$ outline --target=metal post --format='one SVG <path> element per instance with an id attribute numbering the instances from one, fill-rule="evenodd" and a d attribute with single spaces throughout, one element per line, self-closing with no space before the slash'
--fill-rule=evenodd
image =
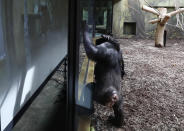
<path id="1" fill-rule="evenodd" d="M 93 18 L 92 16 L 93 20 L 92 18 L 93 24 L 93 32 L 92 37 L 95 38 L 95 36 L 96 32 L 95 34 L 96 26 L 96 19 L 95 15 L 96 11 L 96 4 L 95 0 L 92 0 L 93 6 L 92 5 L 93 9 Z"/>
<path id="2" fill-rule="evenodd" d="M 66 127 L 65 131 L 75 131 L 76 129 L 76 113 L 75 104 L 76 90 L 78 77 L 79 55 L 79 36 L 80 38 L 79 29 L 80 28 L 79 26 L 80 22 L 79 17 L 79 0 L 69 0 L 69 5 L 68 12 L 69 10 L 68 28 L 68 64 L 67 69 L 68 73 L 67 82 L 67 91 L 66 110 L 66 124 L 65 122 Z"/>

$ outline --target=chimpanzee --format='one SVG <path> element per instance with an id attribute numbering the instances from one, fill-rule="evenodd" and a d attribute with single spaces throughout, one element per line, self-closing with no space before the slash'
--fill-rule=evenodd
<path id="1" fill-rule="evenodd" d="M 114 40 L 111 36 L 106 35 L 102 35 L 102 38 L 98 39 L 96 42 L 96 46 L 93 44 L 89 36 L 88 27 L 85 23 L 84 26 L 84 30 L 83 34 L 84 40 L 84 47 L 88 58 L 96 62 L 94 74 L 95 74 L 95 82 L 91 85 L 93 85 L 93 99 L 104 106 L 113 107 L 115 117 L 110 117 L 111 122 L 113 122 L 113 124 L 117 126 L 121 126 L 123 122 L 122 99 L 120 95 L 120 89 L 121 75 L 123 78 L 124 72 L 124 63 L 122 57 L 122 53 L 120 50 L 120 46 L 118 42 Z"/>
<path id="2" fill-rule="evenodd" d="M 114 45 L 114 46 L 119 53 L 119 62 L 121 66 L 121 75 L 122 79 L 124 75 L 125 75 L 124 66 L 124 61 L 122 55 L 122 51 L 120 50 L 120 46 L 119 42 L 114 39 L 114 38 L 109 35 L 103 35 L 105 34 L 101 35 L 101 38 L 97 39 L 95 45 L 96 43 L 96 46 L 101 44 L 105 42 L 109 42 Z"/>

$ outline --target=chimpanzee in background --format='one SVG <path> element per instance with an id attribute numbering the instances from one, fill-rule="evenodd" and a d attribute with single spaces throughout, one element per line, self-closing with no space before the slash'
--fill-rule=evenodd
<path id="1" fill-rule="evenodd" d="M 110 118 L 111 122 L 113 122 L 113 124 L 117 126 L 121 126 L 123 122 L 122 100 L 122 99 L 120 95 L 120 88 L 121 77 L 123 77 L 124 73 L 124 64 L 122 56 L 122 52 L 120 50 L 120 46 L 118 42 L 114 40 L 111 36 L 106 35 L 102 35 L 102 38 L 96 40 L 96 46 L 93 44 L 89 36 L 88 27 L 85 23 L 84 25 L 84 30 L 83 34 L 84 40 L 84 47 L 88 58 L 96 62 L 94 74 L 95 74 L 95 81 L 96 82 L 92 83 L 93 87 L 93 99 L 104 106 L 113 107 L 114 113 L 115 116 Z"/>

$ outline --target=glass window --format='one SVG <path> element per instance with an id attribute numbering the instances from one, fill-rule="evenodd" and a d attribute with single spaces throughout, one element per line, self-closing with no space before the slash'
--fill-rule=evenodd
<path id="1" fill-rule="evenodd" d="M 93 99 L 92 99 L 94 83 L 94 72 L 95 64 L 93 61 L 89 60 L 86 54 L 86 52 L 84 48 L 83 39 L 83 23 L 87 23 L 87 24 L 89 28 L 89 34 L 91 41 L 92 39 L 93 44 L 95 44 L 95 40 L 102 34 L 107 34 L 111 33 L 112 29 L 112 1 L 108 1 L 84 0 L 86 1 L 82 0 L 80 2 L 80 8 L 78 16 L 81 16 L 78 20 L 77 22 L 81 23 L 76 25 L 80 27 L 81 28 L 78 28 L 77 32 L 81 32 L 80 33 L 76 35 L 79 35 L 78 39 L 79 43 L 77 43 L 77 48 L 76 46 L 77 51 L 76 55 L 79 55 L 79 58 L 77 57 L 76 63 L 78 63 L 77 67 L 79 67 L 77 72 L 75 72 L 77 76 L 76 75 L 77 81 L 78 80 L 75 88 L 76 94 L 75 93 L 77 108 L 77 118 L 79 119 L 78 124 L 78 129 L 79 131 L 84 130 L 89 130 L 87 129 L 82 129 L 90 126 L 90 120 L 85 116 L 90 114 L 94 112 L 93 111 Z"/>
<path id="2" fill-rule="evenodd" d="M 99 1 L 91 0 L 87 0 L 85 1 L 80 1 L 80 17 L 81 15 L 80 22 L 80 27 L 82 27 L 82 23 L 85 22 L 88 24 L 89 29 L 89 33 L 92 40 L 95 45 L 95 39 L 101 35 L 102 34 L 107 34 L 111 33 L 112 24 L 112 1 Z M 91 88 L 89 83 L 93 82 L 94 80 L 94 67 L 95 63 L 88 59 L 83 45 L 83 41 L 82 34 L 80 38 L 79 51 L 79 76 L 77 94 L 77 104 L 85 108 L 86 108 L 90 109 L 92 105 L 91 106 L 92 98 L 92 88 Z M 80 28 L 80 34 L 84 33 L 83 32 L 82 28 Z"/>
<path id="3" fill-rule="evenodd" d="M 77 100 L 76 100 L 78 105 L 85 108 L 90 109 L 92 105 L 91 106 L 92 94 L 91 89 L 89 86 L 85 86 L 89 83 L 89 79 L 93 79 L 94 78 L 89 78 L 89 73 L 90 67 L 92 63 L 87 57 L 86 53 L 85 52 L 83 44 L 82 37 L 80 37 L 79 52 L 79 76 L 78 85 L 77 96 Z M 89 25 L 90 31 L 90 36 L 92 40 L 92 34 L 94 34 L 94 25 L 95 25 L 93 16 L 94 10 L 94 5 L 93 7 L 94 1 L 95 0 L 87 0 L 89 1 L 85 1 L 81 2 L 81 13 L 82 17 L 80 21 L 80 25 L 82 28 L 82 24 L 84 21 Z M 81 34 L 83 33 L 83 30 L 80 30 Z M 90 73 L 93 74 L 93 72 Z M 91 69 L 92 70 L 93 66 Z"/>
<path id="4" fill-rule="evenodd" d="M 12 0 L 0 0 L 0 7 L 1 5 L 0 14 L 3 9 L 3 17 L 0 16 L 0 58 L 4 56 L 4 45 L 6 50 L 7 55 L 7 59 L 0 61 L 0 94 L 3 94 L 4 96 L 1 108 L 1 127 L 3 131 L 14 117 L 33 95 L 37 91 L 41 85 L 52 72 L 60 62 L 64 59 L 67 54 L 68 32 L 68 0 L 18 0 L 20 1 Z M 2 35 L 2 22 L 3 24 L 3 32 L 4 38 Z M 3 42 L 2 42 L 5 37 L 5 46 Z M 1 98 L 0 103 L 1 105 Z"/>
<path id="5" fill-rule="evenodd" d="M 68 0 L 26 0 L 26 4 L 24 4 L 24 41 L 26 56 L 26 67 L 28 71 L 32 69 L 33 68 L 35 68 L 33 80 L 33 90 L 36 90 L 41 83 L 51 72 L 67 54 L 68 29 Z"/>

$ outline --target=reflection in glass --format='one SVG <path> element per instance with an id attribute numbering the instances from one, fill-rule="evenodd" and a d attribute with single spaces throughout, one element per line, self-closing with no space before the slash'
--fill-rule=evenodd
<path id="1" fill-rule="evenodd" d="M 4 56 L 5 58 L 5 52 L 4 47 L 3 36 L 2 27 L 1 16 L 0 18 L 0 61 L 3 60 Z"/>
<path id="2" fill-rule="evenodd" d="M 0 0 L 0 6 L 3 8 L 0 8 L 0 92 L 1 120 L 1 127 L 3 131 L 22 107 L 30 98 L 54 69 L 63 59 L 67 55 L 68 32 L 68 0 L 18 0 L 20 1 L 12 0 Z M 5 52 L 7 57 L 3 60 L 1 58 L 5 56 Z"/>
<path id="3" fill-rule="evenodd" d="M 95 40 L 97 36 L 98 37 L 102 34 L 110 34 L 112 31 L 112 1 L 102 1 L 88 0 L 86 1 L 80 1 L 80 16 L 81 16 L 80 20 L 80 24 L 83 24 L 81 23 L 85 22 L 88 24 L 91 38 L 95 44 Z M 76 101 L 78 105 L 88 109 L 91 108 L 92 100 L 92 89 L 90 85 L 90 82 L 93 82 L 94 72 L 94 65 L 95 63 L 89 60 L 86 55 L 83 45 L 82 30 L 80 30 L 81 37 L 80 38 L 79 60 L 79 77 L 77 93 Z M 80 25 L 81 27 L 83 26 L 81 25 Z"/>

